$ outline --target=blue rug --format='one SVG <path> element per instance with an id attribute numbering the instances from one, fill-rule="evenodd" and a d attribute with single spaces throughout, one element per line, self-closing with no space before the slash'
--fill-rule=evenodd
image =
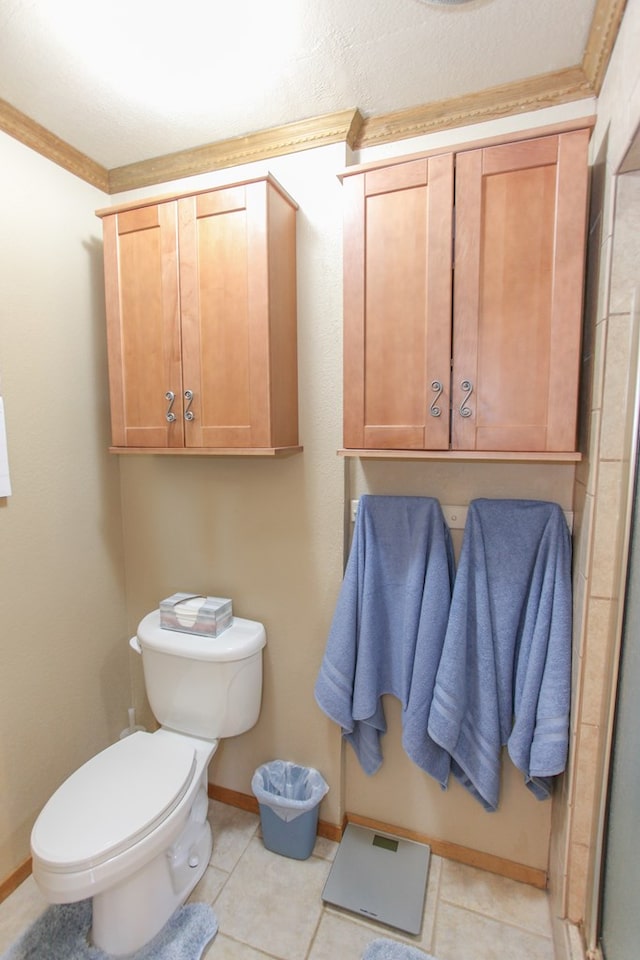
<path id="1" fill-rule="evenodd" d="M 365 950 L 362 960 L 437 960 L 431 955 L 426 953 L 410 945 L 382 937 L 371 942 Z"/>
<path id="2" fill-rule="evenodd" d="M 75 903 L 50 906 L 0 959 L 5 960 L 109 960 L 109 956 L 96 947 L 89 944 L 87 938 L 91 923 L 91 900 L 84 900 Z M 132 955 L 131 960 L 199 960 L 205 948 L 217 932 L 218 924 L 211 907 L 202 903 L 190 903 L 180 907 L 161 931 L 144 948 Z"/>

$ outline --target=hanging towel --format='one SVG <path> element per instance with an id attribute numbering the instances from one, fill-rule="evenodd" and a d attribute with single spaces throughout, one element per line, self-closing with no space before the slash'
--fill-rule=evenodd
<path id="1" fill-rule="evenodd" d="M 454 572 L 451 538 L 438 501 L 432 498 L 363 495 L 360 499 L 351 550 L 314 693 L 321 710 L 342 727 L 342 734 L 351 744 L 365 773 L 374 774 L 382 763 L 380 738 L 387 731 L 381 697 L 392 693 L 402 704 L 402 742 L 408 757 L 445 787 L 448 779 L 450 758 L 428 735 L 427 726 L 432 694 L 448 617 Z"/>
<path id="2" fill-rule="evenodd" d="M 496 500 L 473 500 L 469 509 L 442 656 L 436 680 L 428 727 L 430 735 L 452 755 L 452 772 L 489 811 L 498 808 L 501 749 L 506 743 L 509 755 L 537 799 L 550 796 L 550 777 L 564 771 L 568 746 L 571 657 L 571 540 L 562 510 L 557 504 L 540 501 Z"/>

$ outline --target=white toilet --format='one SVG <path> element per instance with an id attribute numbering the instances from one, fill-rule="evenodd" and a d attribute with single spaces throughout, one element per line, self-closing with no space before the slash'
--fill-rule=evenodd
<path id="1" fill-rule="evenodd" d="M 207 868 L 213 846 L 208 819 L 207 768 L 221 738 L 238 735 L 255 725 L 260 711 L 262 684 L 262 651 L 267 641 L 263 624 L 234 617 L 231 626 L 215 638 L 161 629 L 157 609 L 142 620 L 130 645 L 142 656 L 145 684 L 151 709 L 161 726 L 155 733 L 137 732 L 123 738 L 87 762 L 58 788 L 36 819 L 31 838 L 34 877 L 45 898 L 52 903 L 66 903 L 93 897 L 92 942 L 105 952 L 119 957 L 135 952 L 156 935 L 190 893 Z"/>

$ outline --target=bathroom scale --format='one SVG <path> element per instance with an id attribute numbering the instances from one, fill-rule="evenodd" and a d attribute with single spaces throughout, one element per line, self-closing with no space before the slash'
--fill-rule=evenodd
<path id="1" fill-rule="evenodd" d="M 344 832 L 322 894 L 323 901 L 416 935 L 421 930 L 431 850 L 428 845 L 349 823 Z"/>

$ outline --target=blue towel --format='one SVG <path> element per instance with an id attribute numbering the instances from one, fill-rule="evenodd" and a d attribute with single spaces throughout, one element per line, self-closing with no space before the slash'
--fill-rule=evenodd
<path id="1" fill-rule="evenodd" d="M 448 624 L 428 725 L 430 735 L 452 755 L 452 772 L 489 811 L 498 807 L 501 749 L 506 743 L 510 757 L 537 798 L 550 796 L 551 777 L 564 771 L 568 748 L 571 658 L 571 543 L 565 517 L 557 504 L 540 501 L 476 500 L 470 504 Z"/>
<path id="2" fill-rule="evenodd" d="M 402 743 L 410 759 L 446 787 L 450 761 L 446 751 L 432 741 L 426 729 L 435 678 L 447 624 L 454 572 L 454 561 L 450 535 L 437 499 L 417 497 L 384 497 L 365 495 L 360 499 L 352 545 L 321 668 L 315 686 L 315 697 L 322 710 L 342 728 L 343 736 L 351 743 L 366 774 L 374 774 L 382 763 L 380 738 L 387 731 L 381 697 L 385 694 L 393 694 L 402 704 Z"/>

